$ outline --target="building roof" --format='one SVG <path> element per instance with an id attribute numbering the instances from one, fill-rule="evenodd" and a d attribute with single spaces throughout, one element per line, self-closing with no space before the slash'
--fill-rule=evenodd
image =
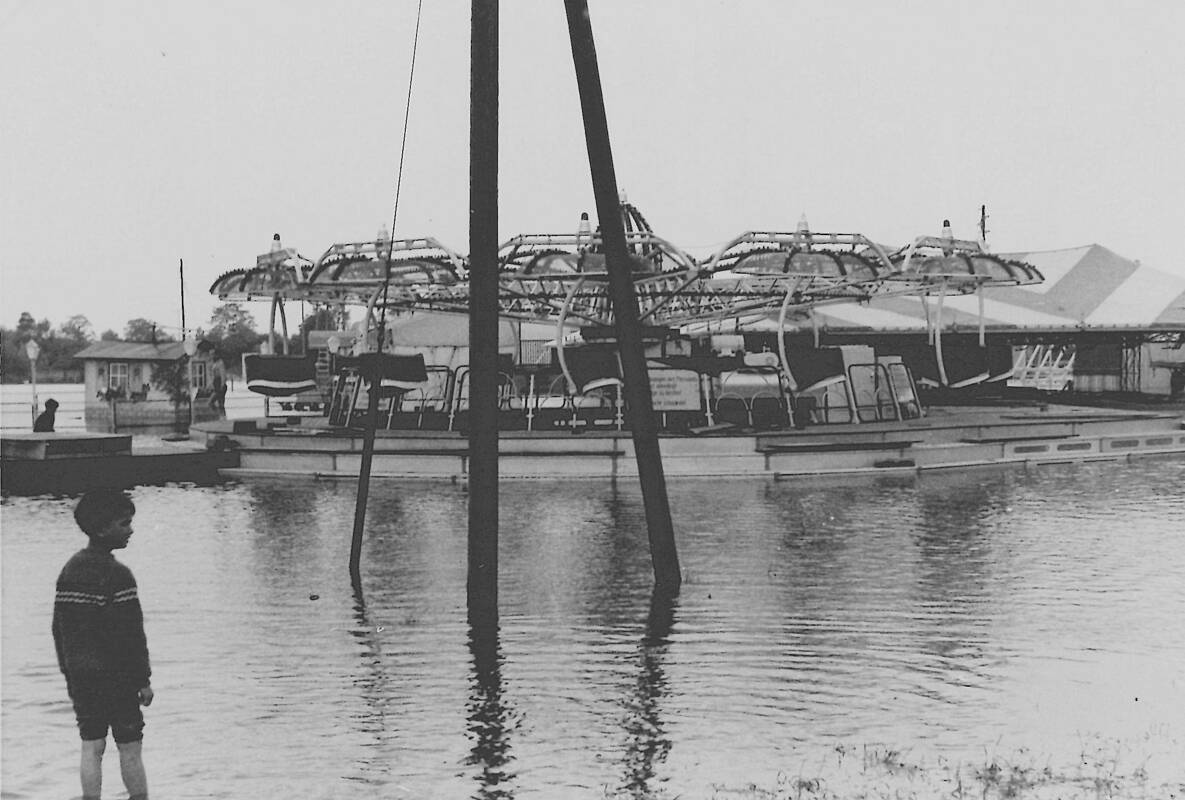
<path id="1" fill-rule="evenodd" d="M 989 288 L 983 291 L 983 323 L 988 330 L 1105 330 L 1185 331 L 1185 277 L 1162 272 L 1125 258 L 1097 244 L 1061 250 L 1000 254 L 1004 257 L 1032 264 L 1046 277 L 1043 283 L 1027 286 Z M 870 304 L 848 303 L 818 306 L 814 312 L 817 325 L 833 330 L 876 329 L 890 331 L 925 331 L 927 316 L 933 319 L 938 307 L 938 298 L 921 299 L 914 296 L 876 298 Z M 980 323 L 980 300 L 975 294 L 943 298 L 942 327 L 976 330 Z M 752 331 L 777 329 L 776 317 L 740 327 Z M 808 329 L 812 323 L 799 319 L 795 327 Z"/>
<path id="2" fill-rule="evenodd" d="M 164 342 L 158 343 L 111 341 L 101 341 L 89 345 L 74 356 L 78 359 L 132 361 L 177 361 L 185 355 L 183 342 Z M 199 349 L 204 351 L 213 348 L 209 342 L 202 340 L 199 344 Z"/>

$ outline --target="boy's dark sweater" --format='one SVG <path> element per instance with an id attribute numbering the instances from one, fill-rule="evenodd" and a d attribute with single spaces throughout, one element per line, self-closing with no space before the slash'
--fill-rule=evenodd
<path id="1" fill-rule="evenodd" d="M 123 673 L 142 687 L 149 685 L 150 667 L 142 616 L 135 579 L 128 568 L 116 560 L 109 551 L 88 547 L 75 554 L 65 565 L 57 581 L 52 630 L 60 669 L 68 677 L 81 673 Z"/>

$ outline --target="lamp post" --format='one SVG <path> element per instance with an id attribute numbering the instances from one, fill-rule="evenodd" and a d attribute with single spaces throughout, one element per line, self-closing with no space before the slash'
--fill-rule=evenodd
<path id="1" fill-rule="evenodd" d="M 29 339 L 25 345 L 25 352 L 30 361 L 32 396 L 32 414 L 34 422 L 39 412 L 39 403 L 37 393 L 36 363 L 41 349 L 35 340 Z"/>
<path id="2" fill-rule="evenodd" d="M 194 395 L 195 395 L 193 383 L 193 358 L 196 354 L 198 347 L 195 339 L 186 338 L 183 342 L 184 351 L 187 357 L 187 393 L 189 401 L 189 428 L 192 428 L 194 421 Z"/>

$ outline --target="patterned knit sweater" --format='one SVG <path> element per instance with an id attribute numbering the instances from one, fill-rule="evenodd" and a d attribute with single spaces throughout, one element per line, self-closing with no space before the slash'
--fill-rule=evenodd
<path id="1" fill-rule="evenodd" d="M 142 614 L 135 580 L 130 570 L 107 551 L 88 547 L 78 552 L 66 563 L 57 580 L 52 628 L 59 666 L 67 677 L 80 673 L 123 673 L 143 687 L 149 685 L 150 667 Z"/>

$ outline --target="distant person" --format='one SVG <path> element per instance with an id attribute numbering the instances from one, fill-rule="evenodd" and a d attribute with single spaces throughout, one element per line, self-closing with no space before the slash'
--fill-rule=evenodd
<path id="1" fill-rule="evenodd" d="M 33 432 L 54 432 L 56 419 L 56 411 L 59 407 L 59 403 L 55 399 L 51 398 L 45 401 L 45 410 L 34 419 Z"/>
<path id="2" fill-rule="evenodd" d="M 81 739 L 80 775 L 84 800 L 100 800 L 103 758 L 109 728 L 118 748 L 122 778 L 131 800 L 147 800 L 146 774 L 141 757 L 144 719 L 139 705 L 150 706 L 154 695 L 150 683 L 150 665 L 136 582 L 130 570 L 114 558 L 112 551 L 128 547 L 135 507 L 130 498 L 122 491 L 106 489 L 87 492 L 74 509 L 75 521 L 91 541 L 67 562 L 57 580 L 52 629 L 59 666 L 66 679 L 68 693 L 72 701 Z"/>
<path id="3" fill-rule="evenodd" d="M 225 412 L 225 400 L 228 389 L 227 383 L 217 373 L 214 378 L 213 388 L 209 402 L 209 408 Z"/>

